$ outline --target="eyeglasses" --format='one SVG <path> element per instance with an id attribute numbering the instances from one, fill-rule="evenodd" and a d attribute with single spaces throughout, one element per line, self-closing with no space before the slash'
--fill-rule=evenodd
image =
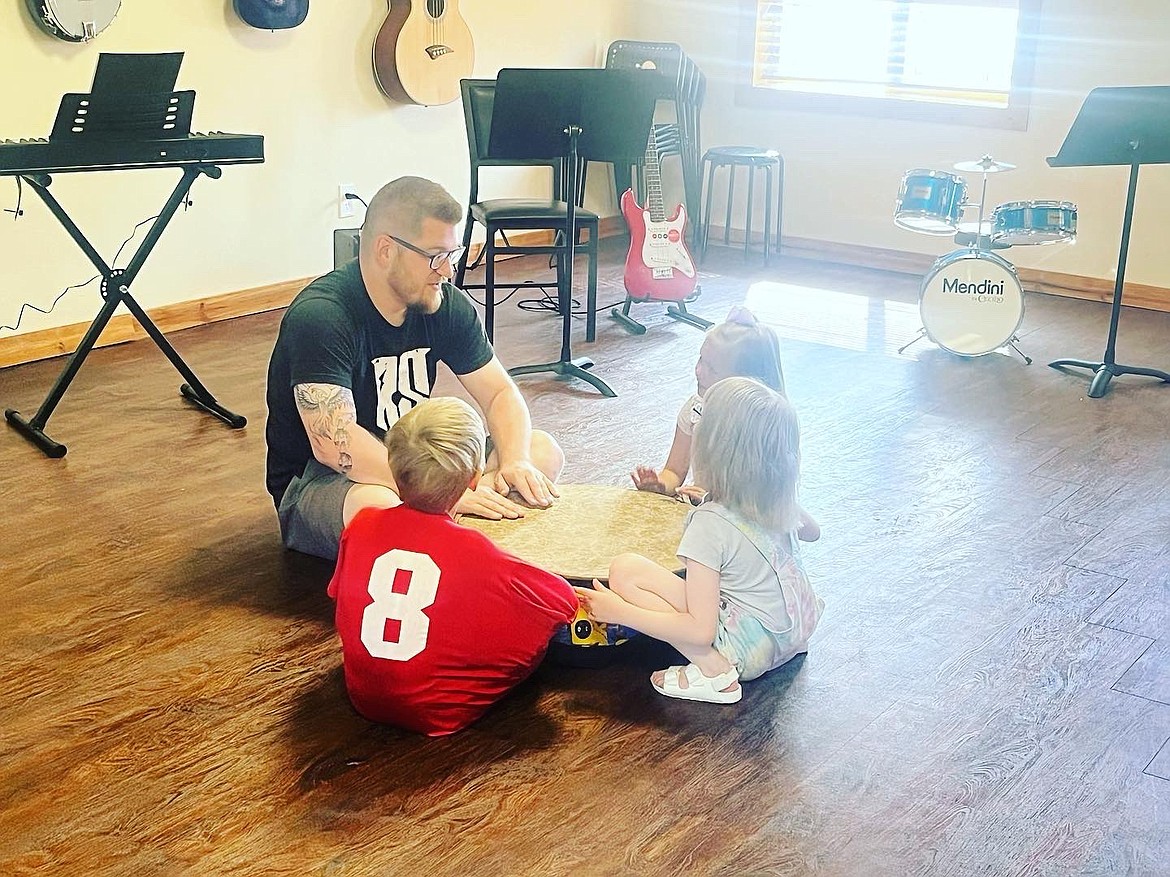
<path id="1" fill-rule="evenodd" d="M 433 253 L 428 252 L 408 242 L 393 235 L 387 235 L 392 240 L 401 246 L 428 259 L 430 268 L 437 271 L 445 261 L 453 267 L 458 263 L 467 248 L 461 246 L 448 251 Z"/>

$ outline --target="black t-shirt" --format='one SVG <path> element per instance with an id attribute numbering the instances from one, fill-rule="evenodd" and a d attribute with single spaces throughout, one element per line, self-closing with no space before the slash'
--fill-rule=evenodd
<path id="1" fill-rule="evenodd" d="M 444 283 L 440 308 L 430 315 L 408 311 L 403 326 L 391 326 L 375 308 L 364 286 L 357 259 L 312 282 L 296 296 L 284 315 L 269 366 L 267 385 L 267 487 L 277 505 L 291 480 L 302 473 L 313 453 L 298 411 L 292 388 L 299 383 L 324 383 L 348 388 L 353 392 L 358 424 L 380 438 L 405 413 L 431 394 L 440 361 L 458 375 L 467 374 L 487 364 L 494 355 L 472 305 L 458 288 Z"/>

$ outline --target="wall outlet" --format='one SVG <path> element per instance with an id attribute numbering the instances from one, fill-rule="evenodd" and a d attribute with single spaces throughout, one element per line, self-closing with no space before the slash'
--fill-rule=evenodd
<path id="1" fill-rule="evenodd" d="M 338 199 L 337 208 L 338 218 L 345 218 L 352 217 L 355 212 L 355 201 L 346 198 L 346 193 L 356 193 L 356 188 L 351 184 L 339 184 L 338 189 Z"/>

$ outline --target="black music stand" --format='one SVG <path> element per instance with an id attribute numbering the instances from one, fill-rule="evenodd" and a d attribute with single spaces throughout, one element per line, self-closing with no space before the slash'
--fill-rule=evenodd
<path id="1" fill-rule="evenodd" d="M 223 171 L 212 163 L 184 165 L 182 176 L 126 267 L 119 270 L 108 265 L 49 191 L 52 180 L 48 172 L 18 175 L 35 191 L 102 276 L 100 292 L 105 302 L 33 418 L 28 419 L 12 408 L 5 411 L 6 421 L 51 458 L 63 457 L 68 449 L 45 434 L 46 423 L 119 305 L 123 304 L 186 380 L 179 392 L 195 405 L 237 429 L 245 426 L 247 420 L 218 404 L 128 290 L 180 204 L 186 203 L 189 188 L 200 175 L 218 179 Z M 190 131 L 195 92 L 172 92 L 183 54 L 179 53 L 117 55 L 101 53 L 90 94 L 67 94 L 63 96 L 50 141 L 76 143 L 79 152 L 91 144 L 186 138 Z"/>
<path id="2" fill-rule="evenodd" d="M 565 200 L 567 207 L 565 246 L 558 258 L 565 260 L 558 287 L 558 308 L 562 317 L 562 347 L 558 361 L 520 366 L 508 370 L 514 376 L 544 372 L 580 378 L 609 398 L 617 395 L 603 380 L 586 371 L 595 364 L 588 358 L 573 359 L 571 349 L 572 288 L 578 169 L 579 160 L 634 164 L 644 156 L 655 104 L 657 84 L 638 72 L 592 69 L 503 69 L 498 74 L 487 157 L 502 159 L 538 159 L 558 155 L 565 157 L 561 175 L 566 182 Z"/>
<path id="3" fill-rule="evenodd" d="M 1153 377 L 1170 383 L 1170 374 L 1154 369 L 1116 364 L 1115 356 L 1117 331 L 1124 285 L 1124 277 L 1140 164 L 1170 164 L 1170 86 L 1140 86 L 1136 87 L 1104 87 L 1093 89 L 1086 98 L 1057 155 L 1046 160 L 1051 167 L 1075 167 L 1129 165 L 1130 173 L 1107 344 L 1102 362 L 1060 358 L 1048 364 L 1054 368 L 1085 368 L 1095 372 L 1087 394 L 1091 399 L 1105 395 L 1112 377 L 1129 374 Z"/>

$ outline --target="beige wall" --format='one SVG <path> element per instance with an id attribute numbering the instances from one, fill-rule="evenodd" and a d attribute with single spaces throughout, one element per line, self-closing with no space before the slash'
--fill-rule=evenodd
<path id="1" fill-rule="evenodd" d="M 99 51 L 185 51 L 178 87 L 197 91 L 194 129 L 265 134 L 267 159 L 264 165 L 226 167 L 221 180 L 198 179 L 192 190 L 193 208 L 178 212 L 133 289 L 147 309 L 323 272 L 332 266 L 331 229 L 358 223 L 337 218 L 337 184 L 352 183 L 367 197 L 382 183 L 401 174 L 421 174 L 443 182 L 460 200 L 466 198 L 468 182 L 465 133 L 459 104 L 428 108 L 392 104 L 379 93 L 370 70 L 371 43 L 387 12 L 383 1 L 314 0 L 304 26 L 280 33 L 255 30 L 237 20 L 229 0 L 202 2 L 126 2 L 111 28 L 88 45 L 57 41 L 35 28 L 21 1 L 0 3 L 0 79 L 6 86 L 0 113 L 0 138 L 47 137 L 62 93 L 88 91 Z M 594 66 L 625 23 L 628 6 L 621 0 L 463 0 L 461 8 L 477 43 L 475 75 L 490 77 L 505 66 Z M 11 324 L 25 300 L 45 306 L 66 286 L 92 276 L 95 271 L 36 196 L 25 189 L 25 216 L 17 223 L 6 214 L 0 221 L 0 324 Z M 136 222 L 156 213 L 178 177 L 177 170 L 60 175 L 51 189 L 108 261 Z M 100 305 L 95 286 L 68 294 L 50 316 L 27 312 L 18 333 L 90 321 Z M 538 185 L 524 174 L 492 178 L 487 195 Z M 0 206 L 14 206 L 17 186 L 10 177 L 0 180 Z M 124 266 L 133 244 L 118 263 Z"/>
<path id="2" fill-rule="evenodd" d="M 892 224 L 893 205 L 902 175 L 913 167 L 949 169 L 956 160 L 976 159 L 986 153 L 1019 166 L 1017 171 L 989 178 L 988 201 L 992 205 L 1012 200 L 1059 199 L 1078 203 L 1079 240 L 1075 246 L 1017 247 L 1004 252 L 1018 266 L 1109 279 L 1116 265 L 1128 170 L 1123 168 L 1052 169 L 1043 160 L 1056 153 L 1088 90 L 1098 86 L 1170 84 L 1170 21 L 1165 0 L 1043 0 L 1043 35 L 1037 59 L 1030 125 L 1023 132 L 816 113 L 749 110 L 734 105 L 735 62 L 739 0 L 644 0 L 631 6 L 638 38 L 679 42 L 707 74 L 710 84 L 703 116 L 704 146 L 740 143 L 778 147 L 786 157 L 788 177 L 784 234 L 788 235 L 937 255 L 954 249 L 953 242 L 900 230 Z M 1147 166 L 1141 171 L 1126 280 L 1170 287 L 1170 254 L 1165 227 L 1170 211 L 1170 166 Z M 957 33 L 954 46 L 955 64 L 979 47 L 966 44 Z M 978 200 L 978 177 L 973 195 Z"/>

